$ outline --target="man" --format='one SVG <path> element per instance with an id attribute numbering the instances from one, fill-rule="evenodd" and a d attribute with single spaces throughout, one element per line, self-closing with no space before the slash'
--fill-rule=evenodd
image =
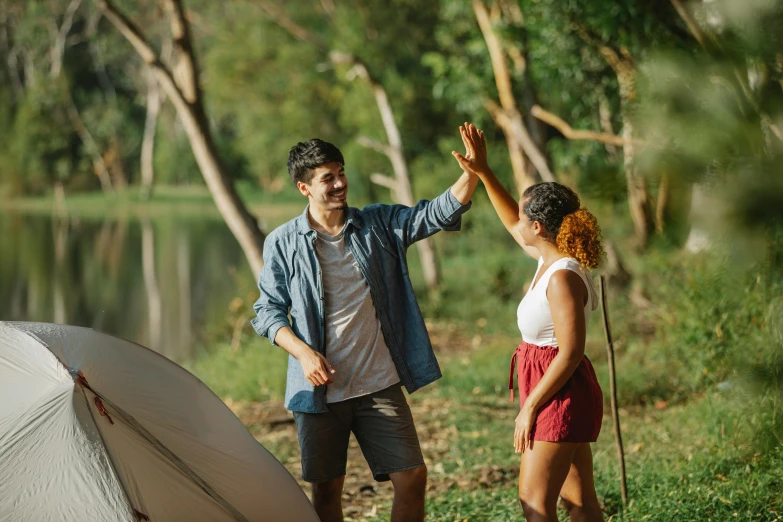
<path id="1" fill-rule="evenodd" d="M 343 521 L 341 500 L 350 432 L 354 432 L 376 481 L 391 480 L 395 490 L 391 521 L 423 521 L 427 472 L 409 407 L 401 389 L 403 384 L 410 393 L 438 379 L 441 375 L 408 274 L 406 252 L 410 245 L 441 230 L 460 230 L 462 214 L 470 208 L 470 200 L 479 178 L 465 172 L 449 190 L 431 201 L 421 201 L 413 207 L 375 204 L 360 210 L 347 205 L 348 186 L 342 153 L 330 143 L 314 139 L 292 147 L 287 165 L 293 182 L 309 203 L 302 214 L 271 232 L 264 245 L 264 266 L 259 279 L 260 297 L 254 306 L 257 316 L 252 322 L 255 331 L 289 352 L 285 406 L 294 413 L 300 443 L 303 480 L 312 483 L 312 501 L 322 522 Z M 466 133 L 479 131 L 468 125 L 460 130 L 467 145 Z"/>

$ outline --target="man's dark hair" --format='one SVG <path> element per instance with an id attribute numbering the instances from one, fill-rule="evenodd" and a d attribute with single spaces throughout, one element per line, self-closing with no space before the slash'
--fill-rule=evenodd
<path id="1" fill-rule="evenodd" d="M 338 148 L 334 145 L 319 139 L 312 139 L 305 142 L 300 142 L 290 149 L 288 163 L 287 163 L 289 174 L 294 184 L 300 181 L 309 184 L 312 179 L 314 173 L 314 169 L 327 163 L 334 162 L 344 165 L 344 159 L 342 154 Z"/>

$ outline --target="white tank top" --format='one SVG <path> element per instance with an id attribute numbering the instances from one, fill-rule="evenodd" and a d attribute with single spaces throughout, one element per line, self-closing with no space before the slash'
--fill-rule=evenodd
<path id="1" fill-rule="evenodd" d="M 523 340 L 528 343 L 540 346 L 559 346 L 556 337 L 549 303 L 546 293 L 549 281 L 553 273 L 559 270 L 570 270 L 580 275 L 587 288 L 588 298 L 584 310 L 586 323 L 588 322 L 591 312 L 597 308 L 598 300 L 590 275 L 575 259 L 566 257 L 556 261 L 544 272 L 539 280 L 535 282 L 543 263 L 543 258 L 539 259 L 538 268 L 534 277 L 535 286 L 532 285 L 520 303 L 517 312 L 518 324 Z"/>

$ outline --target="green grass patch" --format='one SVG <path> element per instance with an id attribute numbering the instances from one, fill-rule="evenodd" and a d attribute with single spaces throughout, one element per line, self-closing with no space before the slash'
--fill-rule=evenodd
<path id="1" fill-rule="evenodd" d="M 150 219 L 161 217 L 177 216 L 196 219 L 222 220 L 220 215 L 207 188 L 201 185 L 181 186 L 157 186 L 150 199 L 142 199 L 137 187 L 130 187 L 123 191 L 112 194 L 93 192 L 66 194 L 64 201 L 56 199 L 53 194 L 35 197 L 0 198 L 2 210 L 30 214 L 67 216 L 85 219 L 105 219 L 109 218 Z M 276 226 L 300 213 L 304 207 L 304 198 L 295 198 L 290 194 L 277 196 L 263 193 L 240 184 L 238 190 L 243 200 L 250 210 L 261 218 L 266 229 Z"/>
<path id="2" fill-rule="evenodd" d="M 242 343 L 241 347 L 235 350 L 229 344 L 221 344 L 215 347 L 208 353 L 187 364 L 186 368 L 197 376 L 220 397 L 236 401 L 266 401 L 272 399 L 281 399 L 284 393 L 288 354 L 281 349 L 256 336 L 255 338 Z"/>

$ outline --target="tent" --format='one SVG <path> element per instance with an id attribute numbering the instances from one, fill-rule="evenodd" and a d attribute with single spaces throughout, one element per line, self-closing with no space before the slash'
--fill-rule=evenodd
<path id="1" fill-rule="evenodd" d="M 160 355 L 140 345 L 87 328 L 49 324 L 0 322 L 0 521 L 27 522 L 71 521 L 90 522 L 178 522 L 221 521 L 318 522 L 318 518 L 302 489 L 282 465 L 256 441 L 223 402 L 192 374 Z"/>

